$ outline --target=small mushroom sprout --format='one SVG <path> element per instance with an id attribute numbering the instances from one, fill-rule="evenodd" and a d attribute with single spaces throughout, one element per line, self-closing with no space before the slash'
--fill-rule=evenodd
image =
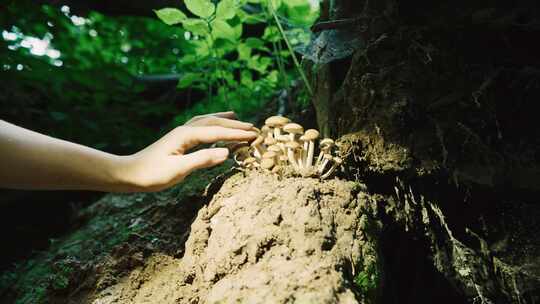
<path id="1" fill-rule="evenodd" d="M 310 128 L 304 132 L 304 128 L 299 124 L 292 122 L 288 118 L 280 116 L 273 116 L 266 119 L 265 124 L 261 129 L 253 128 L 260 134 L 253 142 L 240 145 L 234 152 L 234 159 L 238 165 L 246 169 L 255 169 L 278 174 L 286 172 L 291 172 L 295 175 L 306 177 L 314 176 L 325 179 L 333 175 L 344 161 L 339 157 L 334 155 L 336 146 L 333 140 L 329 138 L 319 139 L 319 131 Z"/>

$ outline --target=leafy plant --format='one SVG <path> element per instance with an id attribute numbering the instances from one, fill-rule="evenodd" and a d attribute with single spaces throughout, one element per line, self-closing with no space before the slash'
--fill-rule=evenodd
<path id="1" fill-rule="evenodd" d="M 262 0 L 222 0 L 216 3 L 209 0 L 184 0 L 186 12 L 176 8 L 164 8 L 156 11 L 157 16 L 165 23 L 171 25 L 181 25 L 185 31 L 184 38 L 189 44 L 184 55 L 179 57 L 182 75 L 177 85 L 181 89 L 193 89 L 205 92 L 205 99 L 175 118 L 175 123 L 181 123 L 193 116 L 205 112 L 219 111 L 232 109 L 244 116 L 261 107 L 274 93 L 278 86 L 287 87 L 295 76 L 290 68 L 293 59 L 298 71 L 302 72 L 280 22 L 278 15 L 290 16 L 303 25 L 313 22 L 316 17 L 316 10 L 311 8 L 307 0 L 294 1 Z M 244 35 L 244 28 L 263 25 L 262 35 L 256 36 Z M 299 10 L 306 13 L 300 18 Z M 284 51 L 283 42 L 289 49 Z"/>

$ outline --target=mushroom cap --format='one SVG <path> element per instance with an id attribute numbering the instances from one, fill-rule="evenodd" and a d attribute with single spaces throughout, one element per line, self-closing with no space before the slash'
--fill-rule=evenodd
<path id="1" fill-rule="evenodd" d="M 332 139 L 328 138 L 325 138 L 320 141 L 320 145 L 321 147 L 325 146 L 332 147 L 334 145 L 334 141 Z"/>
<path id="2" fill-rule="evenodd" d="M 258 128 L 254 126 L 253 125 L 252 130 L 258 133 L 259 135 L 261 132 L 262 131 Z"/>
<path id="3" fill-rule="evenodd" d="M 280 135 L 279 137 L 275 138 L 277 141 L 286 142 L 290 140 L 290 137 L 286 135 Z"/>
<path id="4" fill-rule="evenodd" d="M 303 127 L 300 125 L 296 123 L 289 123 L 283 126 L 283 130 L 288 133 L 299 134 L 303 133 Z"/>
<path id="5" fill-rule="evenodd" d="M 305 140 L 317 140 L 315 139 L 319 138 L 319 132 L 317 130 L 313 129 L 310 129 L 306 130 L 303 136 L 304 138 L 305 136 Z"/>
<path id="6" fill-rule="evenodd" d="M 276 146 L 275 144 L 270 146 L 266 149 L 269 151 L 275 152 L 277 153 L 281 153 L 281 149 L 277 144 Z"/>
<path id="7" fill-rule="evenodd" d="M 261 131 L 263 134 L 268 133 L 272 130 L 271 129 L 268 125 L 264 125 L 261 129 Z"/>
<path id="8" fill-rule="evenodd" d="M 247 164 L 245 165 L 250 164 L 256 162 L 256 158 L 252 157 L 249 157 L 244 160 L 244 164 Z"/>
<path id="9" fill-rule="evenodd" d="M 282 116 L 271 116 L 265 120 L 265 124 L 269 126 L 270 127 L 281 127 L 286 124 L 290 122 L 291 121 L 287 118 Z"/>
<path id="10" fill-rule="evenodd" d="M 278 142 L 272 137 L 266 137 L 264 140 L 264 144 L 268 146 L 270 146 L 275 144 Z"/>
<path id="11" fill-rule="evenodd" d="M 290 141 L 285 144 L 286 147 L 294 150 L 300 148 L 301 146 L 298 142 L 294 141 Z"/>
<path id="12" fill-rule="evenodd" d="M 279 160 L 284 162 L 288 161 L 288 159 L 287 155 L 281 155 L 279 158 Z"/>
<path id="13" fill-rule="evenodd" d="M 337 165 L 339 165 L 343 163 L 343 160 L 339 157 L 334 157 L 333 160 Z"/>
<path id="14" fill-rule="evenodd" d="M 272 151 L 268 151 L 266 152 L 262 155 L 263 160 L 264 159 L 269 158 L 275 158 L 277 155 L 277 153 Z"/>
<path id="15" fill-rule="evenodd" d="M 252 147 L 259 145 L 262 143 L 263 143 L 264 139 L 264 137 L 259 135 L 251 144 Z"/>
<path id="16" fill-rule="evenodd" d="M 268 169 L 272 168 L 275 164 L 275 162 L 273 158 L 263 158 L 261 162 L 261 167 L 264 169 Z"/>
<path id="17" fill-rule="evenodd" d="M 329 153 L 325 153 L 323 157 L 326 159 L 331 160 L 333 159 L 333 156 Z"/>

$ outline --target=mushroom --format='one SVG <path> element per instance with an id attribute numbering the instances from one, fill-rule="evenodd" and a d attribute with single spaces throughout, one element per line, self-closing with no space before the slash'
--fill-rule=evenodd
<path id="1" fill-rule="evenodd" d="M 306 169 L 310 169 L 312 167 L 314 154 L 315 140 L 319 137 L 319 133 L 317 130 L 313 129 L 309 129 L 303 134 L 304 140 L 304 152 L 307 152 L 307 157 L 305 161 L 305 167 Z M 309 147 L 306 147 L 306 143 L 307 145 Z"/>
<path id="2" fill-rule="evenodd" d="M 302 134 L 303 132 L 303 128 L 301 125 L 294 123 L 289 123 L 284 126 L 283 125 L 283 130 L 288 133 L 289 133 L 289 140 L 291 141 L 295 141 L 295 134 Z"/>
<path id="3" fill-rule="evenodd" d="M 287 156 L 289 161 L 296 170 L 300 169 L 298 161 L 296 158 L 296 153 L 295 153 L 298 148 L 300 148 L 300 144 L 298 142 L 294 141 L 290 141 L 286 143 L 287 152 Z"/>
<path id="4" fill-rule="evenodd" d="M 273 137 L 273 132 L 271 128 L 268 125 L 264 125 L 261 129 L 261 135 L 266 138 L 267 137 Z"/>
<path id="5" fill-rule="evenodd" d="M 271 146 L 277 143 L 277 141 L 272 137 L 266 137 L 264 140 L 264 145 L 269 146 Z"/>
<path id="6" fill-rule="evenodd" d="M 270 170 L 275 164 L 275 162 L 273 158 L 263 158 L 261 162 L 261 167 L 266 170 Z"/>
<path id="7" fill-rule="evenodd" d="M 334 141 L 332 139 L 328 138 L 325 138 L 321 140 L 319 144 L 320 148 L 320 152 L 318 156 L 316 161 L 315 166 L 318 166 L 321 162 L 323 159 L 324 154 L 329 154 L 331 149 L 334 145 Z"/>
<path id="8" fill-rule="evenodd" d="M 321 179 L 324 179 L 330 176 L 336 169 L 339 166 L 343 163 L 342 159 L 338 157 L 334 157 L 333 160 L 334 162 L 332 166 L 326 173 L 321 176 Z"/>
<path id="9" fill-rule="evenodd" d="M 250 157 L 249 151 L 249 147 L 247 146 L 241 146 L 241 147 L 234 149 L 233 152 L 234 157 L 233 158 L 236 163 L 241 166 L 246 159 Z"/>
<path id="10" fill-rule="evenodd" d="M 271 116 L 265 120 L 265 124 L 270 127 L 273 128 L 274 132 L 274 138 L 280 137 L 281 133 L 281 128 L 285 125 L 291 121 L 287 118 L 282 116 Z"/>
<path id="11" fill-rule="evenodd" d="M 323 155 L 323 159 L 320 165 L 318 166 L 317 171 L 320 174 L 322 174 L 329 161 L 332 160 L 333 157 L 332 156 L 330 153 L 326 153 Z"/>
<path id="12" fill-rule="evenodd" d="M 260 145 L 262 144 L 264 139 L 263 137 L 259 135 L 251 144 L 250 146 L 254 149 L 254 153 L 255 157 L 260 158 L 264 152 L 264 148 Z"/>
<path id="13" fill-rule="evenodd" d="M 250 168 L 258 166 L 258 163 L 256 162 L 256 158 L 252 157 L 247 157 L 243 162 L 243 163 L 246 168 Z"/>
<path id="14" fill-rule="evenodd" d="M 277 155 L 278 154 L 272 151 L 269 151 L 265 152 L 262 156 L 263 161 L 265 159 L 266 159 L 270 158 L 275 160 Z"/>

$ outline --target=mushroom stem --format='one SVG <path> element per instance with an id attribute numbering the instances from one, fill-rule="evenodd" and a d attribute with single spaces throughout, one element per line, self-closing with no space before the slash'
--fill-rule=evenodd
<path id="1" fill-rule="evenodd" d="M 321 179 L 325 179 L 331 175 L 342 162 L 342 160 L 338 157 L 336 157 L 332 160 L 334 160 L 334 163 L 333 163 L 331 168 L 324 174 L 321 177 Z"/>
<path id="2" fill-rule="evenodd" d="M 306 168 L 309 169 L 312 167 L 314 154 L 314 150 L 315 144 L 313 140 L 310 140 L 309 143 L 308 147 L 308 151 L 306 163 Z"/>
<path id="3" fill-rule="evenodd" d="M 295 154 L 292 148 L 287 148 L 287 154 L 289 161 L 293 167 L 293 168 L 298 169 L 298 165 L 295 156 Z"/>
<path id="4" fill-rule="evenodd" d="M 318 170 L 317 170 L 319 174 L 323 174 L 322 173 L 327 165 L 329 161 L 330 160 L 332 159 L 331 155 L 325 153 L 324 155 L 324 159 L 323 159 L 321 164 L 319 165 Z"/>

